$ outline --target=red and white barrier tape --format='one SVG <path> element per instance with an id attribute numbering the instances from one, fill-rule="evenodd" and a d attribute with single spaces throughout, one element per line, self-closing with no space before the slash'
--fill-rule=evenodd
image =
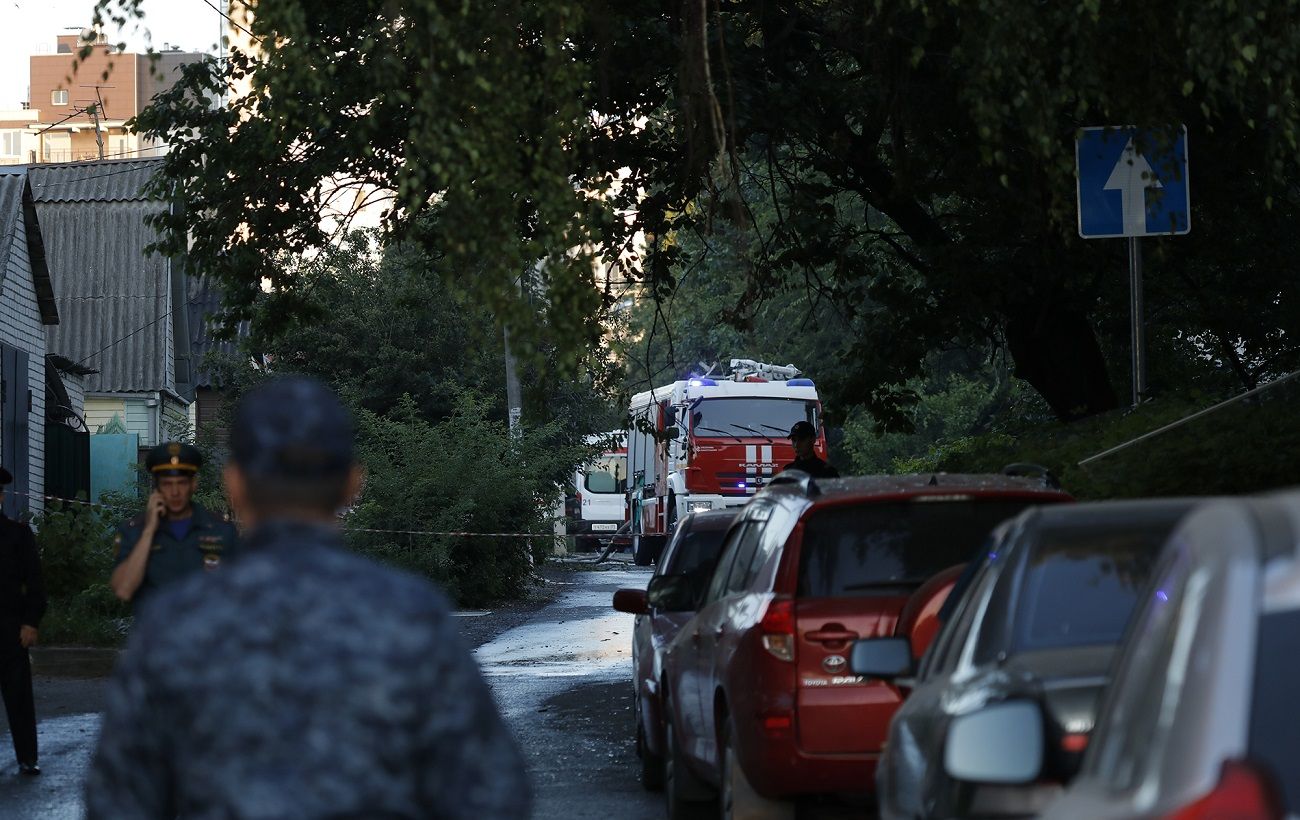
<path id="1" fill-rule="evenodd" d="M 515 533 L 493 532 L 448 531 L 372 528 L 347 526 L 346 522 L 342 528 L 345 532 L 361 532 L 387 534 L 416 535 L 443 537 L 463 537 L 518 538 L 547 538 L 562 537 L 554 533 Z M 14 491 L 7 491 L 13 494 L 35 499 L 40 499 L 46 502 L 57 502 L 111 510 L 130 510 L 138 512 L 142 507 L 103 504 L 76 499 L 69 499 L 51 495 L 44 495 Z"/>

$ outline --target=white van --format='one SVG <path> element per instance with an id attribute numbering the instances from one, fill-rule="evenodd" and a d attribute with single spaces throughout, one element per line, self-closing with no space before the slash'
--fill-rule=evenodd
<path id="1" fill-rule="evenodd" d="M 580 552 L 596 550 L 609 542 L 623 525 L 626 515 L 627 456 L 625 447 L 605 452 L 589 464 L 575 472 L 572 494 L 567 501 L 568 534 L 575 536 L 575 549 Z"/>

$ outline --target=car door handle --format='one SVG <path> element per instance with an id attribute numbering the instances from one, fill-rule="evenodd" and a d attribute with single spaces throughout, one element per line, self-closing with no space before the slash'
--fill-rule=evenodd
<path id="1" fill-rule="evenodd" d="M 805 638 L 810 641 L 821 643 L 846 643 L 857 640 L 859 636 L 857 633 L 845 630 L 818 630 L 805 633 Z"/>

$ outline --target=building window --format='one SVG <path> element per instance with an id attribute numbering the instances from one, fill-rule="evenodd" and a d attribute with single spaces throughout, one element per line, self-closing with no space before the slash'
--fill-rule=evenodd
<path id="1" fill-rule="evenodd" d="M 68 91 L 65 89 L 58 89 L 53 91 L 52 90 L 51 101 L 52 105 L 60 106 L 64 106 L 68 104 Z"/>
<path id="2" fill-rule="evenodd" d="M 21 156 L 22 131 L 18 130 L 6 130 L 0 132 L 0 156 L 11 157 L 16 157 Z"/>

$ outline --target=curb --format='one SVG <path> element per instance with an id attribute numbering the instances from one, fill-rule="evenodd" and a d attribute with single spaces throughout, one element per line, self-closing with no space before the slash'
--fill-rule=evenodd
<path id="1" fill-rule="evenodd" d="M 37 646 L 30 650 L 33 676 L 68 678 L 98 678 L 110 676 L 118 654 L 118 649 L 91 647 L 45 647 Z"/>

